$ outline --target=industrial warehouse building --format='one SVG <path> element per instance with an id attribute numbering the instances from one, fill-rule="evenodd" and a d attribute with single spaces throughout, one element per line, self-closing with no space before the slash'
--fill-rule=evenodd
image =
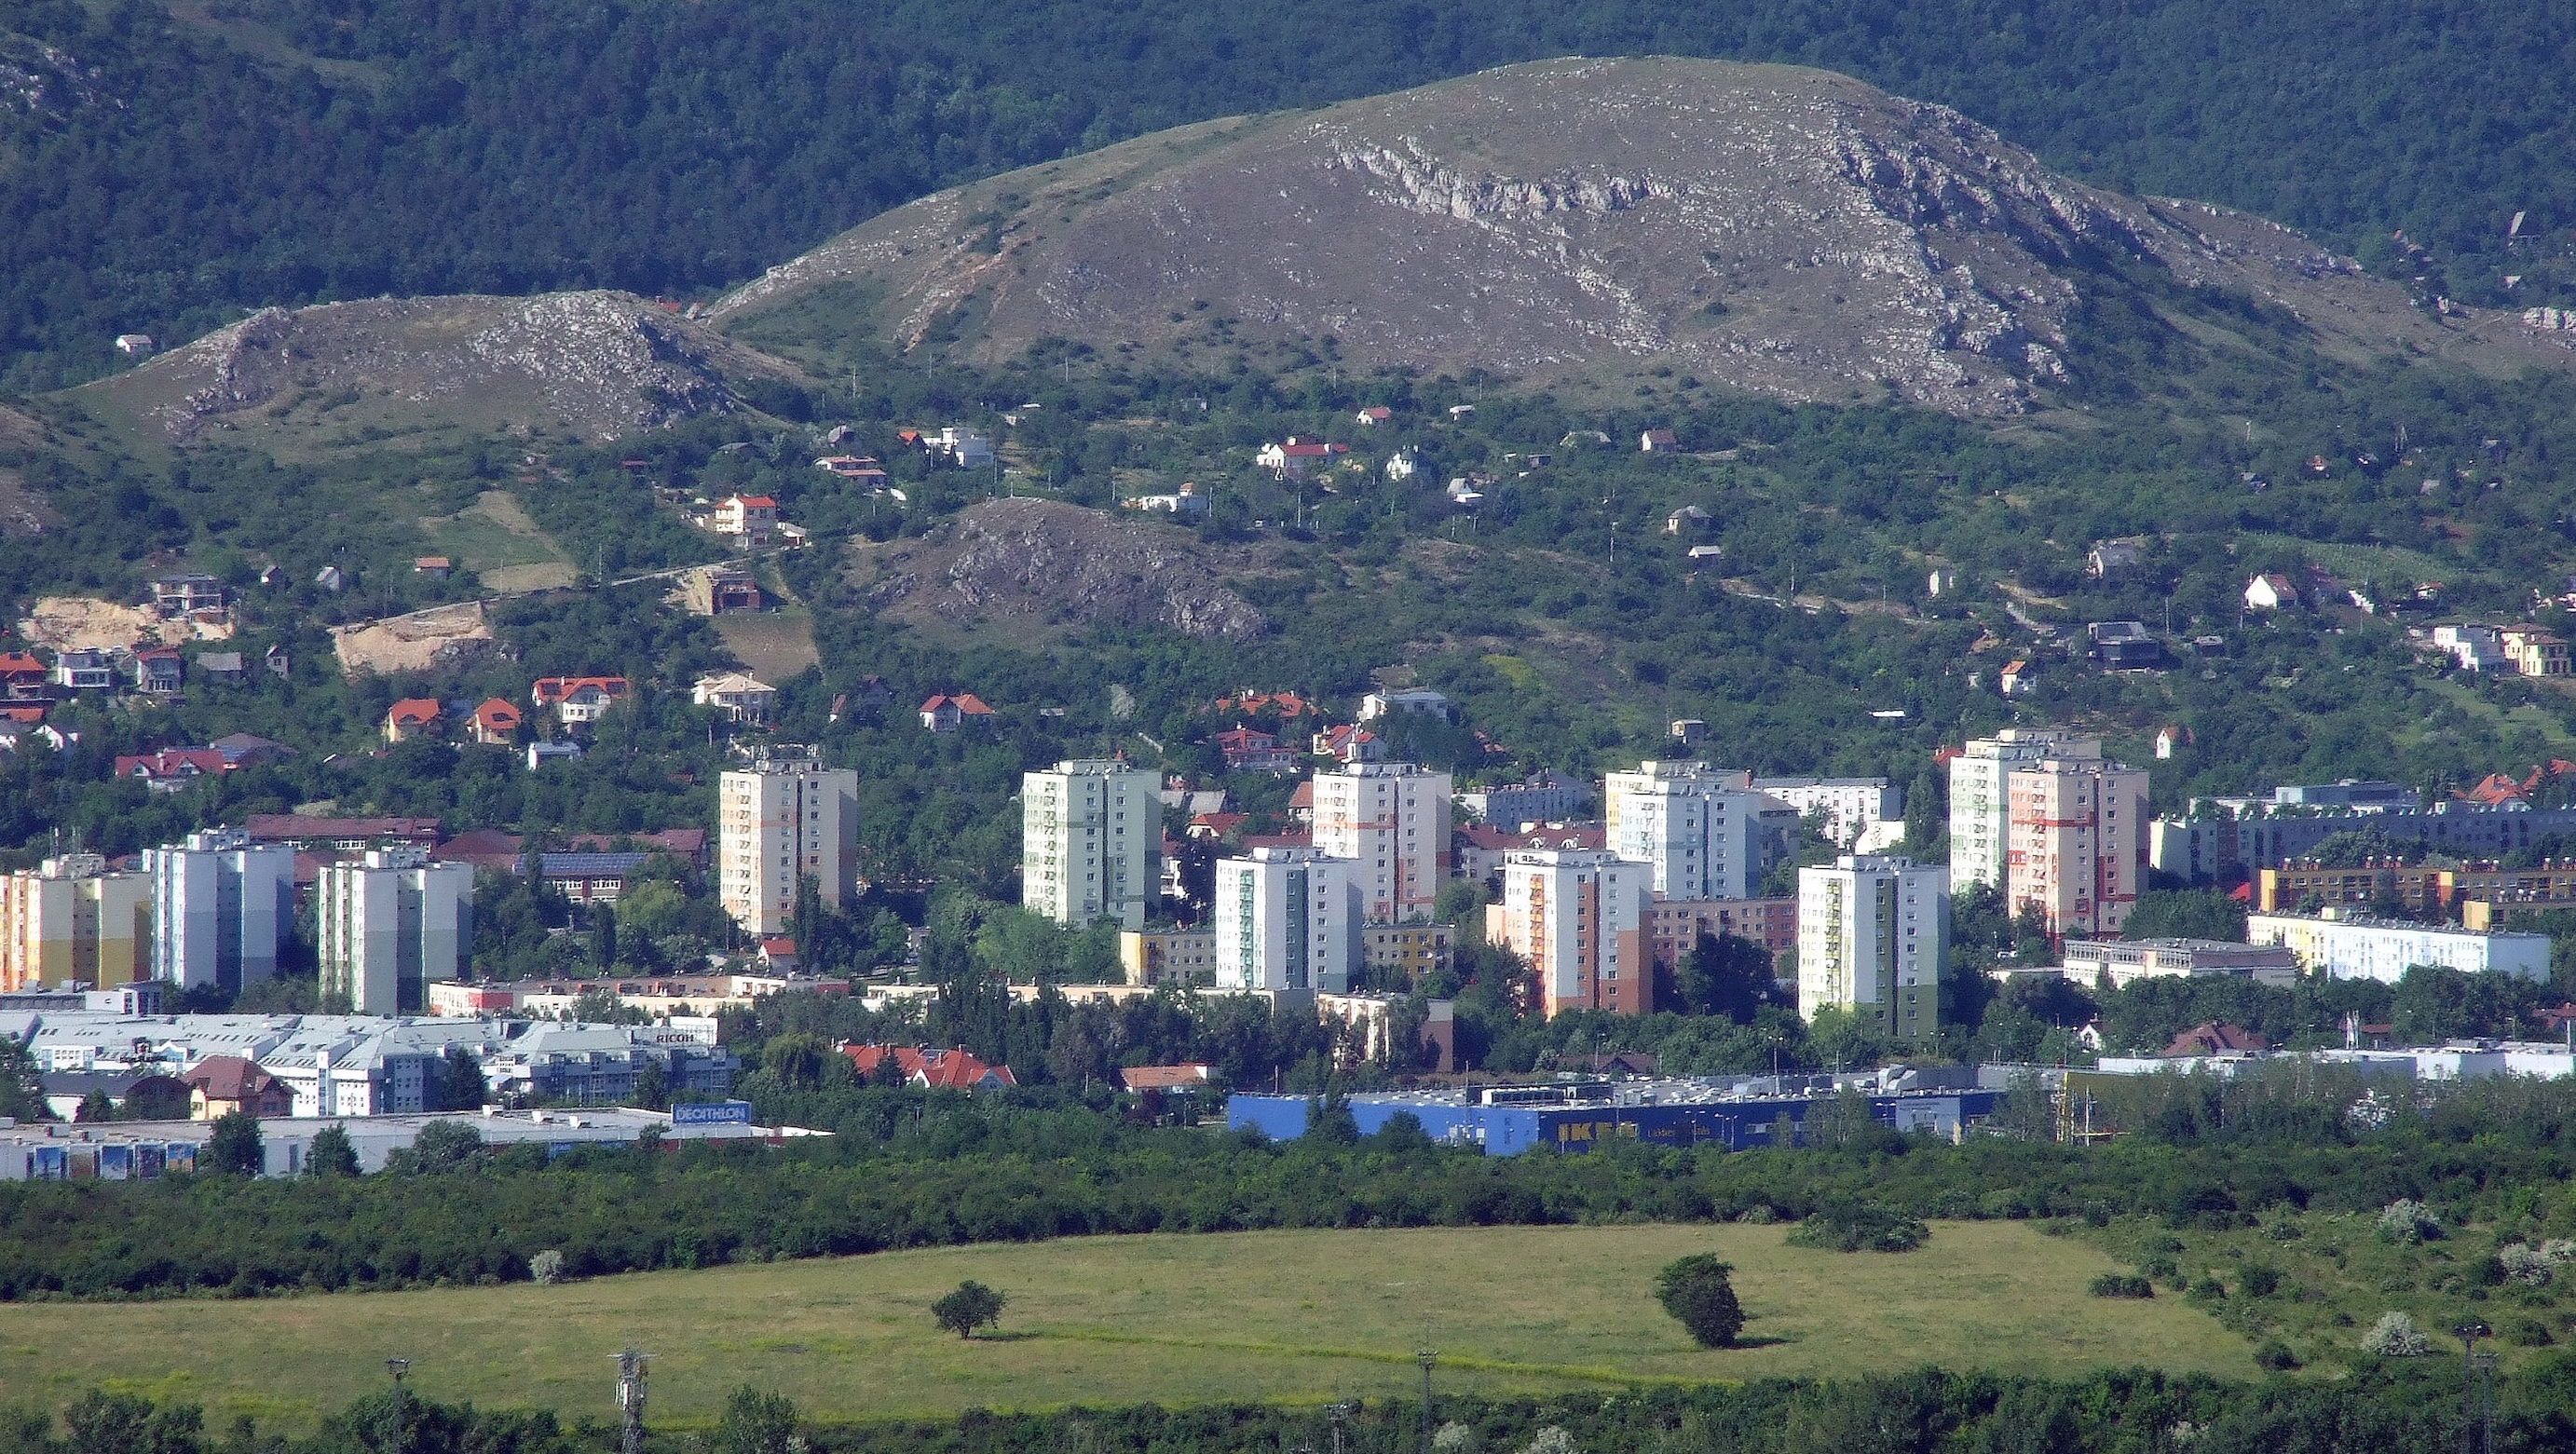
<path id="1" fill-rule="evenodd" d="M 1409 1115 L 1439 1144 L 1479 1148 L 1486 1155 L 1517 1155 L 1537 1148 L 1582 1152 L 1615 1138 L 1666 1146 L 1714 1145 L 1731 1151 L 1798 1143 L 1797 1127 L 1846 1087 L 1861 1090 L 1875 1119 L 1900 1131 L 1921 1131 L 1950 1140 L 1995 1113 L 2004 1091 L 1979 1085 L 1973 1068 L 1948 1073 L 1896 1071 L 1860 1076 L 1809 1076 L 1580 1082 L 1483 1087 L 1470 1090 L 1357 1094 L 1346 1103 L 1361 1134 L 1375 1134 L 1399 1115 Z M 1291 1140 L 1305 1133 L 1317 1102 L 1305 1096 L 1238 1094 L 1228 1100 L 1228 1127 Z"/>

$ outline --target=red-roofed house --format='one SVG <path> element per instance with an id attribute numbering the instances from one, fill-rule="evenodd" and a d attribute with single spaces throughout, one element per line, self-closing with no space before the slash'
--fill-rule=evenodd
<path id="1" fill-rule="evenodd" d="M 933 733 L 953 732 L 964 726 L 991 726 L 995 718 L 993 710 L 972 693 L 934 694 L 921 705 L 920 714 L 923 726 Z"/>
<path id="2" fill-rule="evenodd" d="M 1314 816 L 1314 791 L 1312 779 L 1301 782 L 1293 792 L 1288 803 L 1288 815 L 1293 822 L 1312 825 Z"/>
<path id="3" fill-rule="evenodd" d="M 1215 811 L 1193 815 L 1185 829 L 1187 837 L 1194 840 L 1223 841 L 1239 833 L 1249 820 L 1249 815 L 1241 812 Z"/>
<path id="4" fill-rule="evenodd" d="M 1215 735 L 1213 742 L 1228 767 L 1235 770 L 1282 773 L 1295 770 L 1296 754 L 1281 745 L 1276 735 L 1243 726 Z"/>
<path id="5" fill-rule="evenodd" d="M 1199 1063 L 1126 1067 L 1119 1072 L 1123 1087 L 1130 1092 L 1156 1090 L 1187 1094 L 1212 1085 L 1215 1073 L 1210 1065 Z"/>
<path id="6" fill-rule="evenodd" d="M 773 936 L 761 940 L 758 953 L 763 963 L 775 972 L 793 973 L 800 962 L 795 939 L 788 936 Z"/>
<path id="7" fill-rule="evenodd" d="M 182 688 L 185 664 L 180 652 L 173 647 L 157 646 L 136 651 L 131 660 L 130 668 L 138 690 L 146 694 L 165 695 L 178 692 Z"/>
<path id="8" fill-rule="evenodd" d="M 249 1060 L 235 1056 L 218 1055 L 201 1061 L 181 1078 L 190 1090 L 190 1119 L 208 1121 L 238 1110 L 260 1119 L 283 1118 L 293 1114 L 293 1094 L 290 1087 Z"/>
<path id="9" fill-rule="evenodd" d="M 1678 449 L 1677 437 L 1673 431 L 1667 428 L 1656 428 L 1642 431 L 1640 449 L 1646 453 L 1660 453 L 1673 452 Z"/>
<path id="10" fill-rule="evenodd" d="M 2180 1033 L 2160 1054 L 2164 1058 L 2228 1055 L 2258 1056 L 2268 1053 L 2268 1043 L 2262 1036 L 2233 1025 L 2214 1022 L 2205 1022 Z"/>
<path id="11" fill-rule="evenodd" d="M 1388 422 L 1392 417 L 1392 409 L 1387 406 L 1368 406 L 1357 411 L 1356 420 L 1363 427 L 1369 427 Z"/>
<path id="12" fill-rule="evenodd" d="M 2017 659 L 2008 663 L 1999 673 L 1998 684 L 2001 694 L 2007 697 L 2022 695 L 2035 689 L 2037 673 L 2031 662 L 2025 659 Z"/>
<path id="13" fill-rule="evenodd" d="M 143 781 L 152 791 L 175 792 L 202 776 L 217 775 L 231 769 L 233 764 L 221 751 L 213 748 L 165 749 L 144 755 L 119 755 L 113 769 L 118 777 Z"/>
<path id="14" fill-rule="evenodd" d="M 1312 740 L 1312 751 L 1318 755 L 1327 756 L 1344 763 L 1373 763 L 1385 760 L 1388 751 L 1384 742 L 1373 733 L 1356 725 L 1337 725 L 1315 734 Z"/>
<path id="15" fill-rule="evenodd" d="M 473 713 L 471 731 L 474 742 L 485 745 L 511 745 L 524 722 L 523 714 L 514 704 L 499 698 L 491 698 L 480 704 Z"/>
<path id="16" fill-rule="evenodd" d="M 736 494 L 728 497 L 713 510 L 710 522 L 711 528 L 718 533 L 733 536 L 752 546 L 766 545 L 778 522 L 778 503 L 772 496 Z"/>
<path id="17" fill-rule="evenodd" d="M 0 696 L 19 698 L 42 694 L 46 685 L 48 673 L 44 664 L 30 652 L 0 652 Z"/>
<path id="18" fill-rule="evenodd" d="M 1271 471 L 1277 480 L 1302 479 L 1312 468 L 1348 451 L 1348 445 L 1332 444 L 1291 435 L 1284 443 L 1267 444 L 1255 455 L 1258 465 Z"/>
<path id="19" fill-rule="evenodd" d="M 387 743 L 399 743 L 427 735 L 436 735 L 443 726 L 443 710 L 435 699 L 404 699 L 393 704 L 386 716 L 383 729 Z"/>
<path id="20" fill-rule="evenodd" d="M 2494 808 L 2526 797 L 2523 786 L 2508 775 L 2501 773 L 2490 773 L 2476 785 L 2457 796 L 2467 801 Z"/>
<path id="21" fill-rule="evenodd" d="M 587 725 L 596 721 L 631 691 L 630 682 L 622 676 L 541 677 L 532 684 L 532 702 L 539 707 L 553 707 L 560 721 L 567 726 Z"/>
<path id="22" fill-rule="evenodd" d="M 934 1089 L 985 1090 L 1016 1087 L 1016 1080 L 1008 1066 L 989 1065 L 961 1048 L 942 1050 L 843 1042 L 838 1048 L 851 1059 L 861 1076 L 871 1077 L 889 1055 L 906 1084 Z"/>
<path id="23" fill-rule="evenodd" d="M 2263 573 L 2250 578 L 2243 595 L 2247 610 L 2272 611 L 2297 608 L 2299 601 L 2297 590 L 2286 577 L 2277 573 Z"/>

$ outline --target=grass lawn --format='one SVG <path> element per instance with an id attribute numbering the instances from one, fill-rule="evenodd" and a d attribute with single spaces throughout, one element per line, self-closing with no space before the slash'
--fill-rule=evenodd
<path id="1" fill-rule="evenodd" d="M 475 504 L 454 515 L 423 520 L 424 529 L 461 570 L 475 573 L 488 588 L 506 590 L 569 584 L 577 573 L 554 542 L 537 526 L 515 495 L 501 489 L 482 492 Z"/>
<path id="2" fill-rule="evenodd" d="M 1786 1247 L 1786 1226 L 1647 1226 L 1264 1233 L 1076 1239 L 618 1277 L 575 1284 L 227 1301 L 0 1306 L 0 1401 L 62 1402 L 92 1383 L 205 1401 L 218 1427 L 238 1411 L 298 1422 L 382 1381 L 384 1357 L 411 1357 L 414 1386 L 430 1396 L 608 1415 L 610 1355 L 629 1343 L 654 1355 L 654 1410 L 674 1422 L 708 1421 L 731 1386 L 747 1380 L 788 1394 L 813 1415 L 849 1418 L 1085 1404 L 1397 1396 L 1418 1385 L 1415 1348 L 1439 1350 L 1441 1388 L 1541 1392 L 1651 1381 L 1880 1372 L 1915 1364 L 2055 1373 L 2134 1364 L 2250 1377 L 2250 1344 L 2179 1300 L 2097 1301 L 2085 1284 L 2116 1264 L 2087 1242 L 2012 1223 L 1944 1224 L 1912 1255 L 1838 1254 Z M 1651 1276 L 1669 1259 L 1711 1250 L 1733 1262 L 1755 1347 L 1699 1350 L 1651 1299 Z M 971 1277 L 1009 1296 L 998 1337 L 964 1342 L 936 1331 L 925 1309 L 934 1298 Z"/>
<path id="3" fill-rule="evenodd" d="M 811 610 L 801 605 L 790 605 L 778 610 L 753 614 L 728 614 L 714 618 L 712 625 L 729 650 L 743 662 L 752 675 L 773 686 L 820 662 Z"/>

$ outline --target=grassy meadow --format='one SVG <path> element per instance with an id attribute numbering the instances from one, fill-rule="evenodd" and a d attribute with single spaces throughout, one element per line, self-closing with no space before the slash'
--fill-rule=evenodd
<path id="1" fill-rule="evenodd" d="M 1438 1350 L 1437 1388 L 1534 1393 L 1650 1382 L 1881 1372 L 1916 1364 L 2064 1374 L 2111 1364 L 2250 1376 L 2250 1343 L 2176 1297 L 2131 1303 L 2090 1298 L 2085 1285 L 2116 1264 L 2097 1247 L 2015 1223 L 1940 1223 L 1925 1249 L 1896 1257 L 1789 1248 L 1784 1226 L 1643 1226 L 1286 1232 L 1075 1239 L 625 1276 L 577 1283 L 219 1301 L 0 1305 L 0 1402 L 58 1403 L 95 1384 L 205 1402 L 217 1427 L 238 1412 L 297 1424 L 382 1381 L 387 1356 L 411 1358 L 413 1386 L 434 1397 L 608 1415 L 612 1353 L 629 1344 L 652 1353 L 656 1423 L 707 1422 L 731 1387 L 747 1381 L 788 1394 L 813 1416 L 857 1418 L 1109 1403 L 1401 1396 L 1418 1387 L 1417 1347 Z M 1705 1250 L 1729 1259 L 1750 1317 L 1747 1348 L 1700 1350 L 1651 1299 L 1652 1276 L 1669 1259 Z M 934 1298 L 972 1277 L 1010 1298 L 997 1335 L 966 1342 L 937 1331 L 926 1310 Z"/>

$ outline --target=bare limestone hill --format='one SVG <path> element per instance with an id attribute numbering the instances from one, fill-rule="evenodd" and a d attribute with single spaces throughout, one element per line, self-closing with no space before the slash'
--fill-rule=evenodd
<path id="1" fill-rule="evenodd" d="M 1316 111 L 1206 123 L 943 193 L 882 216 L 721 299 L 710 319 L 788 353 L 853 335 L 991 364 L 1049 337 L 1162 350 L 1331 339 L 1345 361 L 1459 372 L 1478 367 L 1538 382 L 1631 376 L 1656 365 L 1791 400 L 1901 397 L 1960 414 L 2012 414 L 2039 404 L 2063 377 L 2081 298 L 2119 272 L 2249 294 L 2290 311 L 2330 355 L 2453 354 L 2482 365 L 2572 357 L 2508 316 L 2436 318 L 2346 260 L 2270 223 L 2199 204 L 2123 197 L 2065 179 L 1963 115 L 1811 69 L 1677 59 L 1538 62 Z"/>
<path id="2" fill-rule="evenodd" d="M 882 545 L 855 545 L 850 576 L 871 609 L 907 624 L 935 630 L 1007 629 L 1016 640 L 1099 625 L 1161 628 L 1206 638 L 1245 639 L 1269 630 L 1268 617 L 1223 582 L 1255 567 L 1247 549 L 1210 549 L 1188 531 L 1052 501 L 1011 497 L 971 505 L 924 537 Z"/>
<path id="3" fill-rule="evenodd" d="M 369 300 L 263 312 L 77 393 L 90 407 L 164 443 L 186 443 L 225 431 L 312 444 L 375 442 L 448 430 L 613 439 L 694 416 L 744 407 L 736 384 L 755 375 L 784 373 L 786 367 L 629 294 L 581 291 L 520 298 L 471 296 Z"/>

